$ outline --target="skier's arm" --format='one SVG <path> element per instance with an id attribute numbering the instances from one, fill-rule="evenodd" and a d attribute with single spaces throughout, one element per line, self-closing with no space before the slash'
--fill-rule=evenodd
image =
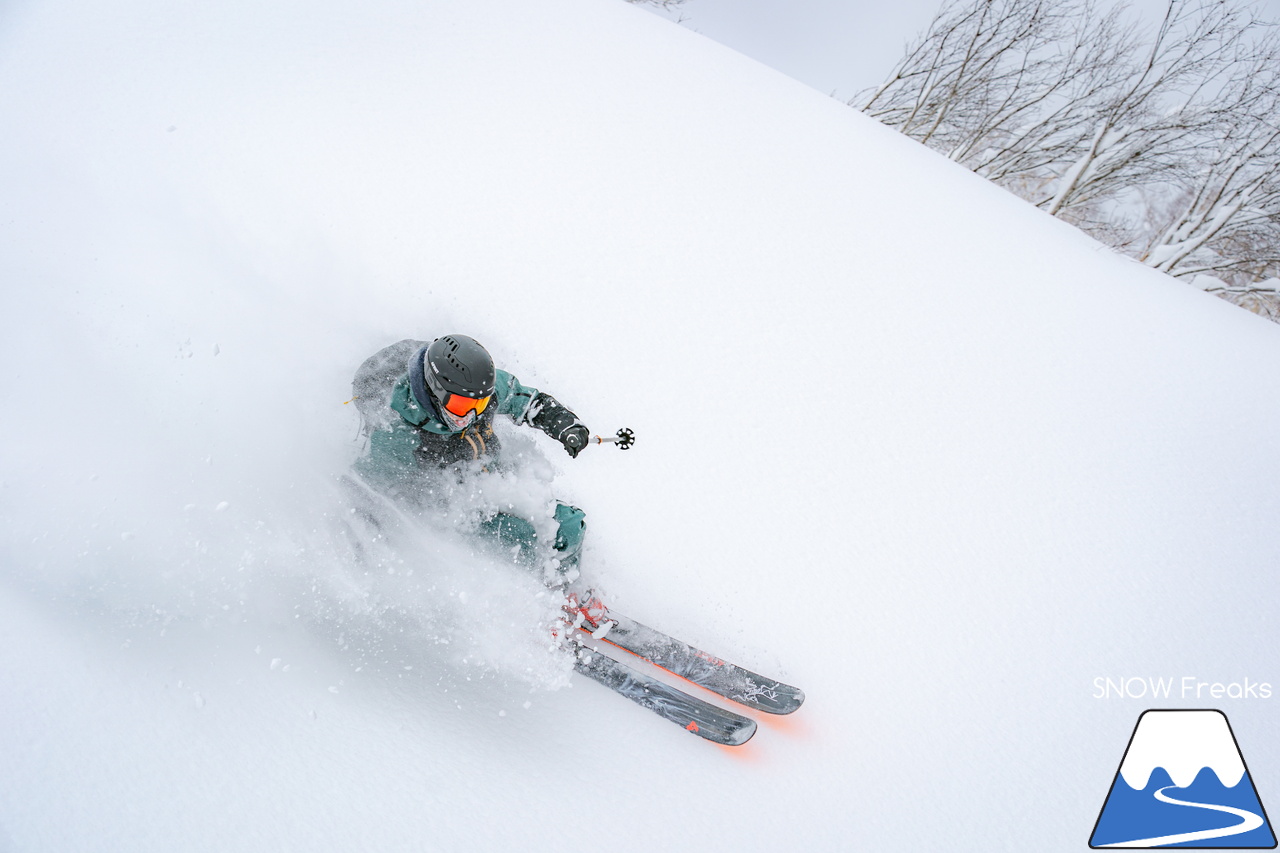
<path id="1" fill-rule="evenodd" d="M 572 458 L 585 446 L 590 433 L 573 412 L 548 394 L 522 384 L 513 376 L 499 369 L 497 379 L 498 412 L 512 416 L 517 424 L 534 426 L 562 444 Z"/>

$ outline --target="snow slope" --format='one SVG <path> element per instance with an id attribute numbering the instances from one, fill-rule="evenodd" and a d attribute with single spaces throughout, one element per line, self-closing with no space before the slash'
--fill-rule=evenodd
<path id="1" fill-rule="evenodd" d="M 1275 681 L 1271 614 L 1279 555 L 1280 328 L 1134 264 L 849 109 L 707 40 L 616 0 L 305 3 L 12 3 L 0 16 L 0 263 L 4 406 L 0 417 L 0 851 L 610 849 L 1078 850 L 1084 846 L 1142 702 L 1092 698 L 1093 678 L 1136 674 Z M 360 449 L 348 381 L 362 358 L 391 341 L 453 331 L 474 335 L 525 382 L 553 392 L 600 432 L 630 425 L 640 440 L 626 455 L 598 447 L 574 462 L 543 440 L 556 492 L 589 512 L 588 567 L 622 611 L 805 689 L 807 705 L 736 752 L 711 747 L 592 684 L 569 678 L 538 643 L 548 607 L 524 581 L 427 534 L 381 577 L 361 572 L 332 537 L 342 506 L 332 483 Z M 1280 785 L 1272 700 L 1241 700 L 1227 708 L 1264 802 Z"/>

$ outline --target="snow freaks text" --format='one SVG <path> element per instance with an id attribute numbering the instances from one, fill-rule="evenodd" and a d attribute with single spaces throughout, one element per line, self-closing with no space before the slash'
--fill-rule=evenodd
<path id="1" fill-rule="evenodd" d="M 1122 677 L 1107 677 L 1099 676 L 1093 680 L 1093 699 L 1170 699 L 1193 700 L 1247 699 L 1270 699 L 1274 693 L 1270 682 L 1261 682 L 1246 678 L 1230 682 L 1206 681 L 1193 676 L 1171 677 L 1140 676 Z"/>

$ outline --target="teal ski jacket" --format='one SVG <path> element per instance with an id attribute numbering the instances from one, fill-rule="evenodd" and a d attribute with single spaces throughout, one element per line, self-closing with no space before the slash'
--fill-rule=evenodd
<path id="1" fill-rule="evenodd" d="M 500 442 L 492 427 L 495 416 L 509 417 L 515 424 L 534 426 L 558 441 L 565 430 L 579 423 L 575 415 L 552 397 L 522 383 L 510 373 L 498 368 L 496 372 L 494 397 L 483 413 L 466 429 L 457 432 L 440 418 L 429 401 L 425 405 L 414 396 L 408 372 L 400 377 L 391 390 L 389 406 L 399 416 L 392 418 L 390 424 L 371 432 L 368 452 L 355 463 L 356 471 L 369 482 L 386 487 L 410 486 L 426 472 L 437 472 L 444 467 L 476 460 L 501 465 Z"/>

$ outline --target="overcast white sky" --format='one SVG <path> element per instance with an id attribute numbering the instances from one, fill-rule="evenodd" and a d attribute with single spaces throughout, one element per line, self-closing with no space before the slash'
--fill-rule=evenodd
<path id="1" fill-rule="evenodd" d="M 687 0 L 679 12 L 658 12 L 668 18 L 683 18 L 683 25 L 775 68 L 823 92 L 847 99 L 860 89 L 879 83 L 902 53 L 906 43 L 927 26 L 941 4 L 939 0 L 747 0 Z M 1164 6 L 1164 0 L 1133 0 L 1134 11 L 1153 21 Z M 1280 20 L 1280 0 L 1259 0 L 1255 5 L 1262 15 L 1273 21 Z"/>
<path id="2" fill-rule="evenodd" d="M 659 12 L 669 18 L 683 17 L 683 25 L 775 68 L 826 93 L 848 97 L 861 88 L 878 83 L 901 54 L 906 43 L 933 18 L 940 0 L 754 0 L 687 0 L 679 12 Z"/>

